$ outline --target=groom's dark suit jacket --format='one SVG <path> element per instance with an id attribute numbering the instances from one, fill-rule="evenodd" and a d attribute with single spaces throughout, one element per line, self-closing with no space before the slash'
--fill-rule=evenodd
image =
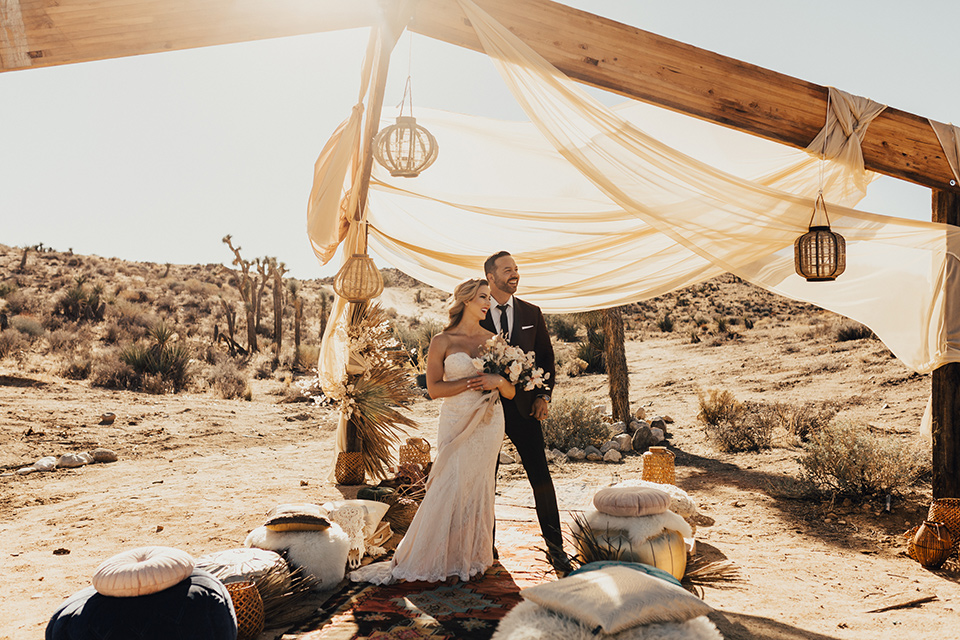
<path id="1" fill-rule="evenodd" d="M 518 387 L 513 400 L 522 416 L 529 417 L 532 409 L 532 402 L 538 395 L 550 395 L 555 382 L 555 366 L 554 353 L 544 317 L 539 307 L 514 297 L 514 314 L 511 327 L 510 344 L 520 347 L 526 352 L 533 351 L 536 357 L 536 366 L 542 368 L 549 376 L 547 382 L 549 389 L 538 388 L 532 391 L 524 391 Z M 492 332 L 497 331 L 491 314 L 495 308 L 495 301 L 491 298 L 491 307 L 481 325 Z"/>

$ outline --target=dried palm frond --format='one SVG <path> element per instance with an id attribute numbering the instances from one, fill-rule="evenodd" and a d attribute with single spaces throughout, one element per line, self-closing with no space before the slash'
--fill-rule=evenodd
<path id="1" fill-rule="evenodd" d="M 577 551 L 577 555 L 570 557 L 570 561 L 577 566 L 600 561 L 620 561 L 626 550 L 622 546 L 622 540 L 607 530 L 605 534 L 596 532 L 587 521 L 585 516 L 580 512 L 571 514 L 576 526 L 572 528 L 570 535 L 572 538 L 573 546 Z"/>
<path id="2" fill-rule="evenodd" d="M 406 353 L 396 348 L 396 342 L 384 310 L 377 303 L 367 307 L 362 315 L 354 318 L 348 330 L 351 349 L 363 359 L 368 367 L 362 375 L 351 376 L 353 407 L 350 424 L 355 427 L 366 476 L 383 480 L 387 475 L 386 469 L 392 460 L 392 451 L 406 434 L 404 427 L 415 427 L 416 423 L 398 410 L 418 397 L 416 390 L 410 383 L 405 361 L 408 357 Z"/>
<path id="3" fill-rule="evenodd" d="M 296 622 L 303 613 L 300 606 L 311 593 L 316 584 L 315 580 L 310 576 L 303 573 L 302 569 L 298 567 L 287 575 L 280 572 L 269 572 L 257 581 L 257 586 L 263 602 L 265 624 L 276 627 Z"/>
<path id="4" fill-rule="evenodd" d="M 392 459 L 392 451 L 406 434 L 404 427 L 415 427 L 416 423 L 409 417 L 401 413 L 398 408 L 405 402 L 411 399 L 413 390 L 405 373 L 401 367 L 381 362 L 375 364 L 354 383 L 353 399 L 355 403 L 351 420 L 357 431 L 360 451 L 363 455 L 364 469 L 368 477 L 382 479 L 386 477 L 386 470 Z"/>
<path id="5" fill-rule="evenodd" d="M 732 561 L 708 561 L 702 556 L 697 556 L 688 561 L 687 568 L 681 583 L 688 590 L 698 595 L 702 595 L 702 587 L 707 585 L 717 588 L 736 587 L 733 583 L 742 582 L 743 578 L 738 567 Z"/>

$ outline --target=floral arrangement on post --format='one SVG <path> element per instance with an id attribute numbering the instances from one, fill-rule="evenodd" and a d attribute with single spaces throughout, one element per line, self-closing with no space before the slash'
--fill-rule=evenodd
<path id="1" fill-rule="evenodd" d="M 542 368 L 536 367 L 535 352 L 525 352 L 519 347 L 508 344 L 501 334 L 497 334 L 485 342 L 478 357 L 473 359 L 473 364 L 479 371 L 501 375 L 520 390 L 529 391 L 538 388 L 548 388 L 549 373 L 545 373 Z"/>
<path id="2" fill-rule="evenodd" d="M 407 361 L 409 357 L 395 337 L 385 313 L 379 304 L 361 306 L 346 328 L 349 358 L 344 379 L 326 385 L 326 392 L 321 394 L 313 393 L 319 385 L 319 377 L 304 391 L 317 403 L 331 401 L 336 405 L 347 422 L 346 452 L 360 452 L 362 457 L 364 472 L 370 478 L 384 479 L 392 462 L 392 451 L 406 434 L 404 427 L 415 427 L 417 423 L 399 410 L 419 396 L 415 388 L 410 382 Z"/>

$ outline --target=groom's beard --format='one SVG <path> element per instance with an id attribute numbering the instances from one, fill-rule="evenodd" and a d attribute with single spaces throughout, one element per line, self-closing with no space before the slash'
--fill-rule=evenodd
<path id="1" fill-rule="evenodd" d="M 517 277 L 501 280 L 500 278 L 494 277 L 492 280 L 492 284 L 500 291 L 508 295 L 514 295 L 518 287 L 519 277 Z"/>

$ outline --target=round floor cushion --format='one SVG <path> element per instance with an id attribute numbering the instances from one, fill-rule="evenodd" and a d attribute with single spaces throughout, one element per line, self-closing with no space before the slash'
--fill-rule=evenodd
<path id="1" fill-rule="evenodd" d="M 598 512 L 609 515 L 625 517 L 663 514 L 669 507 L 671 499 L 667 493 L 654 488 L 642 487 L 607 487 L 594 494 L 593 503 Z"/>
<path id="2" fill-rule="evenodd" d="M 103 595 L 117 597 L 134 597 L 156 593 L 177 584 L 190 576 L 195 566 L 195 562 L 191 555 L 184 551 L 170 547 L 150 546 L 137 548 L 117 554 L 102 563 L 95 572 L 92 581 L 94 588 Z"/>
<path id="3" fill-rule="evenodd" d="M 46 629 L 44 640 L 237 640 L 237 625 L 233 605 L 226 587 L 212 575 L 199 569 L 195 569 L 186 579 L 164 590 L 148 595 L 121 598 L 104 595 L 91 586 L 76 593 L 60 606 L 51 618 Z"/>
<path id="4" fill-rule="evenodd" d="M 238 548 L 207 554 L 197 559 L 197 568 L 202 569 L 211 573 L 225 583 L 241 581 L 252 581 L 257 583 L 267 575 L 278 576 L 286 586 L 289 582 L 290 572 L 286 562 L 281 555 L 273 551 L 256 548 Z"/>

